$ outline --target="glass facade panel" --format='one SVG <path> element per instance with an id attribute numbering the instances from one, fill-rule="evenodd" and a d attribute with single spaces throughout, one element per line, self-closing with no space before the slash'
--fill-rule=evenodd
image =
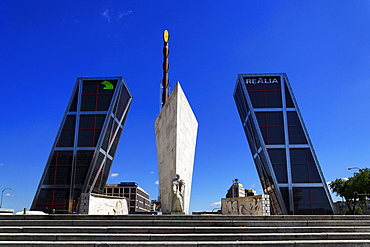
<path id="1" fill-rule="evenodd" d="M 103 141 L 101 147 L 104 151 L 106 151 L 108 150 L 108 146 L 110 142 L 110 140 L 114 134 L 113 127 L 114 118 L 112 117 L 110 117 L 109 120 L 108 125 L 103 137 Z"/>
<path id="2" fill-rule="evenodd" d="M 251 77 L 245 78 L 245 81 L 247 88 L 252 104 L 254 108 L 281 108 L 282 106 L 281 86 L 280 81 L 280 76 L 276 76 L 272 77 L 265 76 L 261 77 Z"/>
<path id="3" fill-rule="evenodd" d="M 284 86 L 285 90 L 286 106 L 288 108 L 294 108 L 294 103 L 292 99 L 292 97 L 290 93 L 286 84 Z"/>
<path id="4" fill-rule="evenodd" d="M 73 153 L 69 151 L 55 151 L 54 154 L 50 163 L 48 171 L 45 178 L 44 183 L 46 185 L 69 185 L 70 181 L 72 162 Z"/>
<path id="5" fill-rule="evenodd" d="M 288 125 L 289 141 L 290 144 L 306 144 L 308 143 L 306 138 L 301 124 L 298 117 L 297 112 L 293 111 L 295 112 L 287 112 Z"/>
<path id="6" fill-rule="evenodd" d="M 122 128 L 119 128 L 118 132 L 117 133 L 116 138 L 112 140 L 112 145 L 110 150 L 109 151 L 109 155 L 114 156 L 118 146 L 118 141 L 120 138 L 122 132 Z"/>
<path id="7" fill-rule="evenodd" d="M 66 207 L 68 204 L 68 192 L 70 192 L 66 189 L 42 189 L 40 192 L 39 196 L 37 199 L 35 206 L 35 210 L 44 211 L 42 212 L 51 213 L 66 213 Z"/>
<path id="8" fill-rule="evenodd" d="M 89 182 L 89 186 L 91 190 L 93 187 L 92 192 L 96 193 L 100 193 L 100 189 L 102 189 L 99 187 L 101 182 L 102 177 L 102 173 L 105 163 L 104 159 L 105 155 L 103 153 L 99 152 L 97 160 L 92 169 L 93 169 L 93 173 Z M 95 179 L 95 183 L 94 181 Z"/>
<path id="9" fill-rule="evenodd" d="M 252 154 L 254 154 L 258 151 L 256 150 L 261 146 L 260 142 L 261 143 L 258 137 L 257 131 L 256 130 L 254 124 L 251 123 L 251 119 L 248 119 L 244 128 L 247 138 Z"/>
<path id="10" fill-rule="evenodd" d="M 122 117 L 125 110 L 126 109 L 129 102 L 129 94 L 126 88 L 123 87 L 120 94 L 119 99 L 116 105 L 117 107 L 117 111 L 114 111 L 117 118 L 118 119 L 120 120 Z"/>
<path id="11" fill-rule="evenodd" d="M 74 115 L 68 115 L 66 118 L 66 120 L 62 129 L 59 139 L 57 143 L 57 147 L 73 147 L 74 145 L 74 138 L 75 130 L 76 116 Z"/>
<path id="12" fill-rule="evenodd" d="M 310 149 L 306 148 L 299 149 L 297 148 L 292 148 L 294 149 L 290 149 L 291 162 L 292 172 L 292 182 L 295 183 L 320 183 L 321 181 L 319 174 L 317 169 L 311 152 Z"/>
<path id="13" fill-rule="evenodd" d="M 293 190 L 293 197 L 294 207 L 296 214 L 309 215 L 316 214 L 314 215 L 332 214 L 332 210 L 323 187 L 318 187 L 311 188 L 303 187 L 294 187 Z"/>
<path id="14" fill-rule="evenodd" d="M 69 111 L 71 112 L 75 112 L 77 111 L 78 95 L 78 88 L 77 86 L 76 92 L 74 94 L 73 101 L 72 99 L 71 105 Z"/>
<path id="15" fill-rule="evenodd" d="M 269 145 L 274 144 L 285 144 L 285 142 L 283 116 L 282 112 L 256 112 L 256 116 L 265 142 L 265 144 Z"/>
<path id="16" fill-rule="evenodd" d="M 280 192 L 281 192 L 285 207 L 286 207 L 288 215 L 289 213 L 290 215 L 291 209 L 290 211 L 289 195 L 289 191 L 288 187 L 280 187 Z"/>
<path id="17" fill-rule="evenodd" d="M 281 148 L 277 148 L 275 149 L 267 149 L 274 171 L 278 183 L 288 183 L 287 170 L 286 156 L 285 149 Z"/>
<path id="18" fill-rule="evenodd" d="M 79 134 L 78 139 L 78 146 L 81 147 L 95 147 L 100 136 L 101 130 L 103 126 L 106 115 L 81 115 L 80 118 Z"/>
<path id="19" fill-rule="evenodd" d="M 103 84 L 107 80 L 91 80 L 89 81 L 84 81 L 82 90 L 81 111 L 107 111 L 110 105 L 111 100 L 114 92 L 114 89 L 117 83 L 117 80 L 109 80 L 113 87 L 107 87 L 107 83 Z"/>
<path id="20" fill-rule="evenodd" d="M 94 151 L 77 151 L 76 174 L 75 172 L 75 184 L 78 185 L 83 185 L 86 179 L 87 174 L 93 157 Z"/>
<path id="21" fill-rule="evenodd" d="M 246 118 L 249 111 L 246 101 L 245 96 L 241 83 L 237 83 L 237 85 L 235 93 L 235 99 L 237 103 L 237 108 L 242 121 L 244 121 Z"/>

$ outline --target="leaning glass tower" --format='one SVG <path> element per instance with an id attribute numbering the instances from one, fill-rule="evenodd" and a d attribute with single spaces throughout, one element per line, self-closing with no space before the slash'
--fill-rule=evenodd
<path id="1" fill-rule="evenodd" d="M 274 214 L 316 215 L 321 214 L 333 214 L 332 201 L 322 172 L 316 156 L 286 74 L 239 74 L 234 93 L 234 97 L 251 152 L 264 192 L 270 196 L 272 210 Z"/>
<path id="2" fill-rule="evenodd" d="M 47 213 L 70 213 L 78 211 L 80 193 L 103 193 L 108 176 L 132 99 L 131 95 L 122 77 L 84 77 L 77 80 L 50 154 L 43 174 L 32 204 L 31 210 L 43 211 Z"/>

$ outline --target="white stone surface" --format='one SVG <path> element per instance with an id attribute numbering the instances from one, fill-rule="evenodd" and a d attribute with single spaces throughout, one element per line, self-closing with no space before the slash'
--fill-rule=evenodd
<path id="1" fill-rule="evenodd" d="M 96 194 L 83 193 L 81 196 L 80 214 L 99 215 L 128 215 L 128 201 L 126 198 L 109 196 Z"/>
<path id="2" fill-rule="evenodd" d="M 221 201 L 222 210 L 222 214 L 229 215 L 270 215 L 270 203 L 268 195 L 257 195 L 255 196 L 244 197 L 230 198 L 223 198 Z"/>
<path id="3" fill-rule="evenodd" d="M 48 215 L 48 214 L 42 211 L 26 211 L 26 215 Z M 22 212 L 17 212 L 16 215 L 20 215 L 24 214 L 24 211 L 20 211 Z"/>
<path id="4" fill-rule="evenodd" d="M 185 180 L 184 213 L 188 214 L 189 209 L 193 169 L 198 123 L 182 89 L 179 83 L 177 83 L 168 100 L 162 109 L 155 122 L 156 142 L 158 163 L 158 167 L 160 190 L 162 213 L 170 213 L 172 205 L 172 181 L 178 173 L 181 179 Z"/>
<path id="5" fill-rule="evenodd" d="M 0 208 L 0 215 L 12 215 L 14 211 L 14 209 L 10 209 Z"/>

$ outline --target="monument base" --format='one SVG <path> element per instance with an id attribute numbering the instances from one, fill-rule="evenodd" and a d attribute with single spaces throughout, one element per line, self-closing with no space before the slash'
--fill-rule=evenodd
<path id="1" fill-rule="evenodd" d="M 270 215 L 270 203 L 268 195 L 257 195 L 253 196 L 246 197 L 228 198 L 221 198 L 222 214 L 225 215 Z"/>
<path id="2" fill-rule="evenodd" d="M 81 197 L 82 197 L 79 214 L 100 215 L 128 215 L 128 202 L 127 198 L 120 197 L 116 197 L 104 195 L 89 193 L 82 193 Z"/>
<path id="3" fill-rule="evenodd" d="M 183 212 L 172 212 L 169 214 L 174 215 L 185 215 L 185 213 Z"/>

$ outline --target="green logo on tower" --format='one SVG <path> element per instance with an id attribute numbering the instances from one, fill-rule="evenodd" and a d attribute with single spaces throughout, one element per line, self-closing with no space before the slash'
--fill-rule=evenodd
<path id="1" fill-rule="evenodd" d="M 112 83 L 106 80 L 104 81 L 100 84 L 104 84 L 106 86 L 102 89 L 114 89 L 114 87 Z"/>

